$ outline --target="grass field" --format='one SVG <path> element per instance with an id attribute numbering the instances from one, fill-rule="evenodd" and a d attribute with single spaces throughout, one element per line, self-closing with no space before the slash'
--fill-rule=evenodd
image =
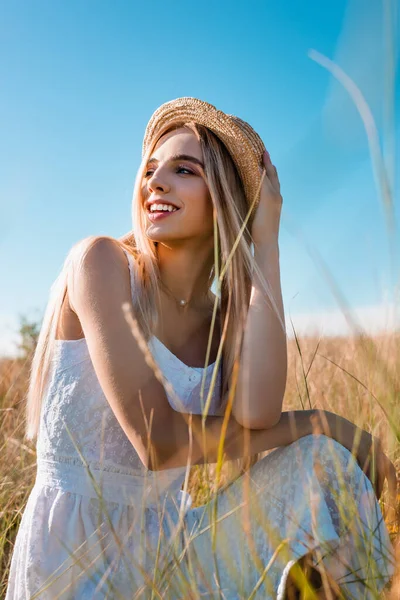
<path id="1" fill-rule="evenodd" d="M 317 407 L 326 409 L 344 416 L 359 426 L 377 435 L 382 441 L 386 452 L 400 473 L 400 448 L 397 440 L 400 432 L 400 411 L 399 407 L 400 387 L 400 333 L 380 337 L 328 338 L 307 338 L 288 341 L 289 367 L 284 409 Z M 14 541 L 22 513 L 35 477 L 35 447 L 24 440 L 24 398 L 27 388 L 29 360 L 3 359 L 0 364 L 0 447 L 1 451 L 0 474 L 0 598 L 4 597 L 10 560 Z M 213 491 L 213 467 L 193 467 L 190 474 L 190 490 L 196 506 L 205 503 Z M 400 540 L 398 518 L 388 521 L 386 491 L 380 501 L 394 544 Z M 400 572 L 395 579 L 389 598 L 393 600 L 400 598 Z M 225 463 L 222 484 L 235 475 L 232 463 Z M 391 417 L 392 425 L 389 425 L 385 412 Z"/>

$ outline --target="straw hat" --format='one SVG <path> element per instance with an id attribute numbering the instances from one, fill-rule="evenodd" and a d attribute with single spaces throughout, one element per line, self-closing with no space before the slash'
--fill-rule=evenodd
<path id="1" fill-rule="evenodd" d="M 227 114 L 217 109 L 212 105 L 204 101 L 190 97 L 183 97 L 162 104 L 152 115 L 147 125 L 143 142 L 142 157 L 154 139 L 158 138 L 160 134 L 166 127 L 176 123 L 193 121 L 210 129 L 226 146 L 237 168 L 243 184 L 249 207 L 253 202 L 257 193 L 261 178 L 260 168 L 265 147 L 263 142 L 259 136 L 249 124 L 236 116 Z M 259 196 L 253 208 L 253 216 L 259 200 Z"/>

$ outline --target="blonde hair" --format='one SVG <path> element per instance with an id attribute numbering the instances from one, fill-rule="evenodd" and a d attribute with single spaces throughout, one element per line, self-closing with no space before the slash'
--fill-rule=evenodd
<path id="1" fill-rule="evenodd" d="M 166 126 L 150 146 L 143 158 L 135 180 L 132 205 L 133 232 L 117 241 L 134 256 L 136 286 L 133 301 L 134 314 L 145 339 L 150 337 L 157 321 L 156 296 L 159 292 L 159 272 L 156 245 L 146 234 L 146 216 L 143 210 L 142 185 L 148 159 L 161 136 L 174 129 L 185 127 L 194 133 L 200 144 L 203 155 L 205 179 L 215 211 L 217 223 L 218 273 L 225 264 L 226 270 L 221 283 L 219 300 L 221 321 L 225 336 L 222 354 L 222 398 L 230 388 L 235 362 L 239 360 L 247 314 L 250 300 L 252 273 L 255 266 L 251 249 L 251 236 L 248 222 L 241 235 L 241 230 L 249 209 L 241 179 L 230 155 L 222 141 L 204 126 L 192 122 Z M 27 437 L 34 438 L 38 432 L 42 399 L 45 393 L 55 341 L 56 331 L 63 303 L 67 290 L 68 276 L 72 269 L 81 264 L 86 254 L 98 237 L 94 236 L 80 241 L 70 251 L 59 275 L 52 286 L 31 368 L 31 373 L 27 401 Z M 210 272 L 209 285 L 210 290 L 216 273 L 214 264 Z M 235 252 L 231 252 L 237 242 Z"/>

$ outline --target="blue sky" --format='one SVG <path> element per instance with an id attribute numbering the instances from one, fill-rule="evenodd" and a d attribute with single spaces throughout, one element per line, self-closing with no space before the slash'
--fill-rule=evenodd
<path id="1" fill-rule="evenodd" d="M 375 186 L 366 136 L 359 116 L 348 95 L 329 73 L 307 55 L 312 48 L 338 63 L 354 80 L 371 106 L 382 143 L 387 144 L 385 70 L 390 55 L 398 62 L 398 50 L 387 55 L 383 35 L 382 3 L 378 0 L 307 0 L 226 2 L 209 0 L 195 3 L 155 0 L 149 2 L 89 0 L 50 1 L 7 0 L 0 5 L 0 245 L 0 271 L 3 283 L 0 301 L 0 354 L 11 350 L 20 315 L 42 316 L 51 285 L 73 243 L 93 233 L 118 237 L 130 229 L 130 207 L 134 178 L 139 164 L 144 129 L 153 111 L 163 102 L 182 96 L 196 96 L 248 121 L 260 133 L 279 172 L 284 200 L 280 240 L 282 285 L 286 313 L 304 334 L 317 322 L 327 334 L 345 331 L 337 300 L 327 280 L 315 264 L 307 248 L 320 254 L 352 310 L 361 315 L 365 327 L 381 321 L 381 301 L 394 302 L 394 277 L 389 267 L 388 241 L 383 208 Z M 399 143 L 399 102 L 389 133 Z M 400 99 L 399 80 L 395 89 Z"/>

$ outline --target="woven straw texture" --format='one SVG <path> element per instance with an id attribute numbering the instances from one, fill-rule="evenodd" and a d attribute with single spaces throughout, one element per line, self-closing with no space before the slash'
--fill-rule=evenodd
<path id="1" fill-rule="evenodd" d="M 208 128 L 224 143 L 231 155 L 241 177 L 249 207 L 255 199 L 261 178 L 260 168 L 262 164 L 262 157 L 265 147 L 260 137 L 250 125 L 238 117 L 224 113 L 208 103 L 192 97 L 183 97 L 164 103 L 154 112 L 147 125 L 143 142 L 142 154 L 143 156 L 153 141 L 159 137 L 166 127 L 179 123 L 183 123 L 192 121 Z M 253 209 L 253 216 L 259 200 L 259 194 Z"/>

